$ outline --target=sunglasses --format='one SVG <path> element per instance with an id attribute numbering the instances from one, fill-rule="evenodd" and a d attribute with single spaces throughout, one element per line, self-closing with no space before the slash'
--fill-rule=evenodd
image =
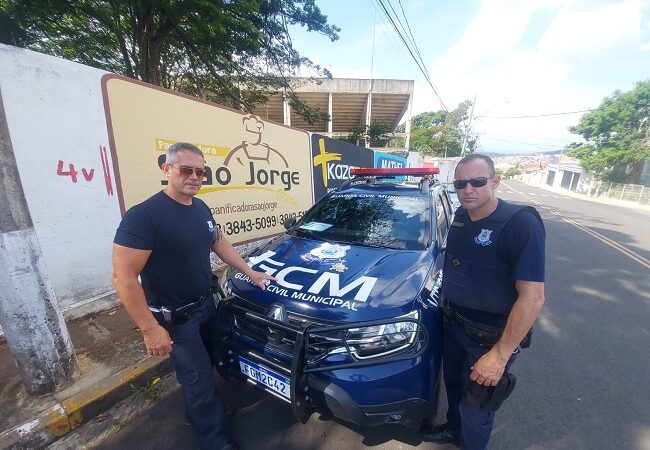
<path id="1" fill-rule="evenodd" d="M 178 170 L 181 176 L 185 178 L 189 177 L 194 173 L 195 173 L 198 179 L 203 179 L 207 171 L 203 168 L 197 168 L 186 166 L 175 167 L 174 165 L 170 166 Z"/>
<path id="2" fill-rule="evenodd" d="M 466 188 L 467 184 L 471 184 L 471 186 L 476 188 L 485 186 L 489 178 L 487 177 L 475 177 L 471 179 L 464 179 L 454 180 L 453 183 L 455 189 L 460 190 Z"/>

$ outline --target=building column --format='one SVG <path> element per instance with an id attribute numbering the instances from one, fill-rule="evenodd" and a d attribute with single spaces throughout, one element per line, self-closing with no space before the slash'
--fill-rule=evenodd
<path id="1" fill-rule="evenodd" d="M 328 137 L 332 138 L 333 132 L 333 96 L 332 92 L 328 92 L 328 128 L 327 133 L 328 131 Z"/>
<path id="2" fill-rule="evenodd" d="M 367 98 L 366 111 L 366 116 L 365 120 L 366 130 L 370 127 L 371 121 L 372 98 L 372 92 L 371 90 L 368 94 Z M 370 147 L 370 141 L 367 137 L 365 144 L 365 147 L 368 148 Z"/>
<path id="3" fill-rule="evenodd" d="M 284 125 L 291 126 L 291 110 L 287 95 L 286 94 L 286 90 L 283 96 L 283 121 Z"/>
<path id="4" fill-rule="evenodd" d="M 0 179 L 0 321 L 10 350 L 28 393 L 40 395 L 52 393 L 73 379 L 77 370 L 77 362 L 71 340 L 50 280 L 25 197 L 12 145 L 0 91 L 0 171 L 3 175 Z"/>
<path id="5" fill-rule="evenodd" d="M 410 140 L 411 123 L 412 113 L 412 106 L 413 96 L 412 92 L 409 96 L 408 105 L 405 124 L 405 148 L 407 151 L 409 150 Z"/>

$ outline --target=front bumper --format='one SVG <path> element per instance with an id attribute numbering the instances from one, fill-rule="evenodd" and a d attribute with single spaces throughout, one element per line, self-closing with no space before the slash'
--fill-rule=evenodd
<path id="1" fill-rule="evenodd" d="M 400 391 L 400 386 L 386 386 L 395 382 L 398 378 L 378 378 L 377 383 L 347 380 L 347 385 L 334 375 L 365 366 L 367 373 L 396 372 L 403 382 L 414 377 L 421 378 L 430 378 L 431 372 L 435 372 L 434 383 L 438 379 L 439 363 L 431 363 L 429 358 L 424 357 L 429 343 L 429 334 L 425 325 L 419 320 L 411 318 L 401 318 L 333 325 L 321 325 L 310 323 L 295 324 L 270 318 L 260 312 L 244 306 L 232 297 L 220 302 L 220 315 L 222 327 L 236 319 L 254 323 L 282 337 L 284 352 L 273 351 L 273 346 L 252 340 L 235 332 L 229 333 L 219 344 L 221 355 L 218 369 L 222 375 L 243 378 L 260 388 L 290 404 L 294 415 L 300 421 L 305 423 L 314 411 L 327 412 L 343 420 L 362 425 L 379 425 L 387 423 L 401 423 L 430 416 L 435 410 L 435 396 L 414 396 L 410 398 L 398 395 L 399 401 L 365 404 L 352 396 L 350 391 L 363 385 L 371 389 L 395 390 Z M 408 350 L 401 353 L 361 360 L 354 357 L 351 348 L 342 336 L 350 329 L 399 322 L 414 322 L 417 326 L 417 339 Z M 241 373 L 238 360 L 240 356 L 270 369 L 290 379 L 290 397 L 286 398 Z M 328 345 L 346 350 L 338 352 L 337 358 L 322 357 L 324 337 Z M 408 390 L 404 389 L 404 394 L 408 395 Z"/>

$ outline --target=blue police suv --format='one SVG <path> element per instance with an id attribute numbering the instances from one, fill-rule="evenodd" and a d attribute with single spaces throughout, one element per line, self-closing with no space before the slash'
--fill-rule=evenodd
<path id="1" fill-rule="evenodd" d="M 276 279 L 263 291 L 251 284 L 249 278 L 238 272 L 228 272 L 224 299 L 219 303 L 221 323 L 228 332 L 220 344 L 219 370 L 222 375 L 244 379 L 289 404 L 298 420 L 305 422 L 314 411 L 333 415 L 345 421 L 363 425 L 379 425 L 387 423 L 415 423 L 435 416 L 441 359 L 441 321 L 437 309 L 442 272 L 445 240 L 452 218 L 452 209 L 446 189 L 432 177 L 437 169 L 355 169 L 351 180 L 319 201 L 298 220 L 292 219 L 285 223 L 287 231 L 254 251 L 247 261 L 252 268 L 272 274 Z"/>

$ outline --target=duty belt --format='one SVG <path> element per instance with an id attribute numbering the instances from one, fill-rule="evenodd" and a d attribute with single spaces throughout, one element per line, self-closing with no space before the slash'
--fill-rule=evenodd
<path id="1" fill-rule="evenodd" d="M 163 306 L 156 306 L 150 305 L 149 308 L 156 319 L 160 324 L 164 326 L 179 325 L 186 322 L 191 318 L 194 311 L 201 302 L 207 298 L 211 297 L 212 291 L 211 288 L 208 292 L 195 301 L 186 305 L 173 309 Z"/>
<path id="2" fill-rule="evenodd" d="M 502 328 L 495 327 L 473 321 L 465 317 L 449 306 L 445 306 L 440 308 L 444 321 L 457 325 L 464 329 L 465 333 L 473 340 L 483 347 L 492 347 L 500 339 L 503 332 Z M 530 346 L 532 335 L 532 329 L 526 335 L 519 346 L 526 349 Z"/>

